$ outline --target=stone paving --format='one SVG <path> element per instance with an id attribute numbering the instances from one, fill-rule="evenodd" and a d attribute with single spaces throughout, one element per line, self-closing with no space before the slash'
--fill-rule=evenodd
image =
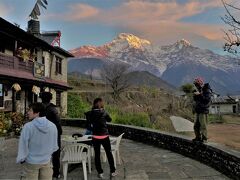
<path id="1" fill-rule="evenodd" d="M 181 179 L 212 180 L 219 180 L 230 179 L 225 176 L 219 172 L 199 162 L 167 150 L 162 149 L 129 140 L 123 139 L 121 143 L 120 148 L 121 157 L 123 162 L 122 165 L 117 165 L 118 176 L 111 179 L 116 180 L 126 179 L 129 180 L 149 180 L 172 179 Z M 17 149 L 18 139 L 8 139 L 6 147 L 7 147 L 4 163 L 0 162 L 0 180 L 20 179 L 21 165 L 15 163 L 17 153 Z M 80 164 L 79 166 L 69 168 L 68 180 L 79 180 L 83 179 L 82 168 Z M 72 128 L 68 127 L 64 127 L 64 134 L 71 134 L 77 132 L 83 132 L 83 129 Z M 98 180 L 97 175 L 93 161 L 92 164 L 93 170 L 91 174 L 88 174 L 88 180 Z M 109 174 L 109 168 L 107 163 L 102 163 L 104 171 L 105 179 L 110 179 Z"/>

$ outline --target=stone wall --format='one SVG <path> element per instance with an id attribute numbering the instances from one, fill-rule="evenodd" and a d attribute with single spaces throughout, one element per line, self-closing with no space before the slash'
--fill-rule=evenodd
<path id="1" fill-rule="evenodd" d="M 191 140 L 184 137 L 173 134 L 162 132 L 155 130 L 144 128 L 132 126 L 114 124 L 108 123 L 109 133 L 112 135 L 117 136 L 124 132 L 125 133 L 124 138 L 130 139 L 136 141 L 166 149 L 173 151 L 201 162 L 210 166 L 221 172 L 231 178 L 239 180 L 240 178 L 240 156 L 229 151 L 223 150 L 213 146 L 207 144 L 197 143 L 193 143 Z M 69 126 L 80 127 L 85 128 L 86 120 L 72 119 L 62 119 L 62 125 Z"/>

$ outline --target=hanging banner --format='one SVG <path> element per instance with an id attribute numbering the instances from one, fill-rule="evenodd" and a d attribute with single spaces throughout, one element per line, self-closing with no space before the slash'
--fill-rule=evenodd
<path id="1" fill-rule="evenodd" d="M 0 96 L 3 96 L 3 86 L 4 85 L 0 84 Z"/>

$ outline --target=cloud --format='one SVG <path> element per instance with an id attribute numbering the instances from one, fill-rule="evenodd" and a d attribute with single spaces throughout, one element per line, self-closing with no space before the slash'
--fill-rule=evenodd
<path id="1" fill-rule="evenodd" d="M 160 39 L 164 39 L 164 41 L 174 39 L 175 41 L 180 38 L 193 39 L 194 36 L 203 37 L 210 40 L 217 40 L 222 39 L 222 33 L 220 30 L 221 27 L 217 25 L 206 24 L 192 23 L 181 22 L 181 18 L 190 17 L 202 13 L 209 9 L 222 6 L 220 0 L 214 0 L 210 1 L 200 0 L 189 1 L 186 3 L 180 4 L 175 1 L 161 2 L 157 2 L 137 0 L 133 0 L 125 3 L 106 12 L 102 12 L 96 19 L 110 25 L 120 26 L 122 28 L 131 30 L 134 32 L 138 32 L 151 40 L 159 43 Z"/>
<path id="2" fill-rule="evenodd" d="M 107 9 L 101 9 L 85 4 L 79 3 L 70 5 L 68 12 L 57 17 L 67 21 L 80 22 L 101 23 L 106 25 L 115 27 L 126 30 L 126 32 L 133 32 L 138 34 L 135 34 L 147 38 L 155 43 L 158 43 L 175 41 L 181 38 L 197 41 L 201 38 L 218 42 L 223 38 L 222 32 L 220 31 L 221 27 L 219 25 L 201 24 L 196 22 L 192 23 L 182 22 L 183 18 L 194 16 L 203 13 L 212 9 L 222 7 L 221 0 L 189 0 L 181 1 L 182 3 L 176 0 L 125 0 L 120 5 Z"/>
<path id="3" fill-rule="evenodd" d="M 5 16 L 9 14 L 13 9 L 13 8 L 8 6 L 4 4 L 1 4 L 0 2 L 0 16 Z"/>
<path id="4" fill-rule="evenodd" d="M 68 12 L 60 14 L 51 14 L 47 15 L 46 19 L 61 19 L 67 21 L 72 21 L 76 22 L 77 21 L 81 21 L 86 20 L 92 17 L 96 17 L 98 14 L 100 10 L 96 8 L 86 4 L 78 3 L 76 4 L 70 4 L 68 8 L 69 9 Z"/>
<path id="5" fill-rule="evenodd" d="M 180 4 L 175 1 L 165 2 L 158 2 L 138 1 L 134 0 L 136 1 L 131 1 L 124 3 L 120 6 L 114 8 L 107 12 L 103 12 L 101 13 L 105 20 L 107 18 L 111 20 L 129 20 L 134 22 L 143 21 L 141 20 L 162 21 L 176 21 L 181 19 L 185 17 L 189 17 L 203 12 L 207 9 L 210 8 L 219 7 L 220 3 L 213 3 L 219 1 L 214 0 L 210 2 L 206 1 L 196 1 L 198 0 L 188 2 L 184 4 Z"/>

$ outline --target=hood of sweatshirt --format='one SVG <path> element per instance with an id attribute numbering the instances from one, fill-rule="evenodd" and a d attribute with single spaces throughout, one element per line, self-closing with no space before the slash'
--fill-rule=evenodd
<path id="1" fill-rule="evenodd" d="M 39 117 L 35 118 L 32 122 L 35 127 L 41 132 L 43 133 L 47 133 L 49 131 L 50 123 L 48 119 L 47 120 L 45 116 L 43 117 Z"/>

